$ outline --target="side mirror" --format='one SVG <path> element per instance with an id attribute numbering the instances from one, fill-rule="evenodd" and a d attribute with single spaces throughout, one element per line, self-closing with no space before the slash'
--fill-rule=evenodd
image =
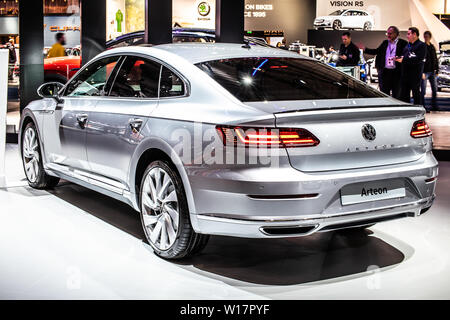
<path id="1" fill-rule="evenodd" d="M 64 85 L 58 82 L 48 82 L 50 83 L 45 83 L 40 86 L 37 91 L 38 95 L 43 98 L 52 98 L 59 102 L 61 101 L 59 93 L 64 86 Z"/>

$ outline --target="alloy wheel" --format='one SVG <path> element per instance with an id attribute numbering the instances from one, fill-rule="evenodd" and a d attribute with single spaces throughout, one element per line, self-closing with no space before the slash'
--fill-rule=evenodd
<path id="1" fill-rule="evenodd" d="M 37 181 L 39 177 L 40 170 L 39 165 L 40 160 L 38 139 L 35 131 L 32 127 L 28 127 L 24 134 L 23 145 L 22 152 L 23 150 L 23 158 L 25 169 L 26 175 L 29 181 L 33 183 Z"/>
<path id="2" fill-rule="evenodd" d="M 340 30 L 342 26 L 342 25 L 341 21 L 337 20 L 335 21 L 334 21 L 333 25 L 333 29 L 336 30 Z"/>
<path id="3" fill-rule="evenodd" d="M 146 235 L 150 243 L 159 250 L 169 250 L 175 242 L 177 237 L 180 216 L 177 196 L 175 186 L 172 179 L 166 171 L 159 167 L 154 167 L 146 174 L 142 190 L 141 202 L 142 219 Z"/>

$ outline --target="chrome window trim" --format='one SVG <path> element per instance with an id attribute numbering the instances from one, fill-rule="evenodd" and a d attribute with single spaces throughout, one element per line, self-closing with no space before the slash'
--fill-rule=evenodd
<path id="1" fill-rule="evenodd" d="M 119 54 L 124 57 L 129 56 L 139 57 L 147 59 L 157 63 L 167 68 L 179 77 L 183 82 L 184 87 L 185 91 L 184 95 L 177 96 L 173 97 L 160 97 L 160 84 L 159 82 L 158 88 L 158 98 L 150 98 L 128 97 L 113 97 L 116 98 L 122 98 L 133 99 L 133 101 L 150 100 L 157 100 L 174 99 L 185 98 L 190 97 L 191 93 L 191 84 L 189 80 L 180 72 L 176 69 L 169 65 L 165 62 L 159 59 L 147 54 L 139 53 L 128 52 L 124 52 L 124 53 Z M 159 81 L 161 83 L 161 77 L 162 69 L 161 67 Z M 102 96 L 106 98 L 110 96 Z"/>
<path id="2" fill-rule="evenodd" d="M 65 85 L 61 90 L 60 92 L 64 93 L 60 96 L 63 98 L 67 97 L 71 97 L 66 94 L 66 91 L 68 87 L 72 82 L 76 80 L 80 73 L 86 69 L 87 67 L 96 62 L 103 59 L 118 56 L 119 58 L 117 62 L 118 64 L 122 58 L 122 54 L 110 54 L 97 58 L 99 59 L 95 59 L 95 58 L 90 61 L 84 66 L 80 67 L 80 68 L 77 72 Z M 108 77 L 106 80 L 105 85 L 109 80 L 109 79 L 113 73 L 113 71 Z M 104 95 L 99 95 L 101 96 L 95 96 L 98 97 L 104 97 Z M 73 96 L 76 97 L 81 97 L 79 96 Z M 89 96 L 92 97 L 94 96 Z"/>
<path id="3" fill-rule="evenodd" d="M 158 97 L 149 98 L 147 97 L 120 97 L 110 96 L 111 91 L 114 86 L 118 74 L 116 71 L 115 77 L 113 81 L 110 89 L 107 95 L 103 95 L 102 97 L 104 98 L 108 98 L 108 100 L 117 99 L 122 100 L 126 99 L 134 101 L 157 101 L 160 99 L 159 94 L 160 96 L 160 91 L 161 73 L 162 67 L 161 63 L 158 62 L 152 59 L 149 59 L 148 56 L 140 54 L 134 54 L 133 57 L 141 57 L 156 63 L 160 65 L 160 73 L 158 83 Z M 119 70 L 123 65 L 129 55 L 122 55 L 121 58 L 123 58 Z"/>

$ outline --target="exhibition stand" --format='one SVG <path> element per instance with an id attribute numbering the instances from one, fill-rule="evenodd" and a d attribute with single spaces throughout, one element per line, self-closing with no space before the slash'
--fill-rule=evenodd
<path id="1" fill-rule="evenodd" d="M 8 81 L 8 66 L 9 50 L 0 50 L 0 188 L 6 188 L 5 165 L 6 136 L 6 125 L 7 103 Z"/>

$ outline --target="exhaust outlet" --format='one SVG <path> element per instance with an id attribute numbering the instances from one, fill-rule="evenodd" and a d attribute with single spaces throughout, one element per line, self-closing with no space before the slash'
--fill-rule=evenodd
<path id="1" fill-rule="evenodd" d="M 318 227 L 318 225 L 314 225 L 312 226 L 298 226 L 276 227 L 262 227 L 261 226 L 260 231 L 266 235 L 271 236 L 296 236 L 294 235 L 302 236 L 306 235 L 310 233 Z"/>

